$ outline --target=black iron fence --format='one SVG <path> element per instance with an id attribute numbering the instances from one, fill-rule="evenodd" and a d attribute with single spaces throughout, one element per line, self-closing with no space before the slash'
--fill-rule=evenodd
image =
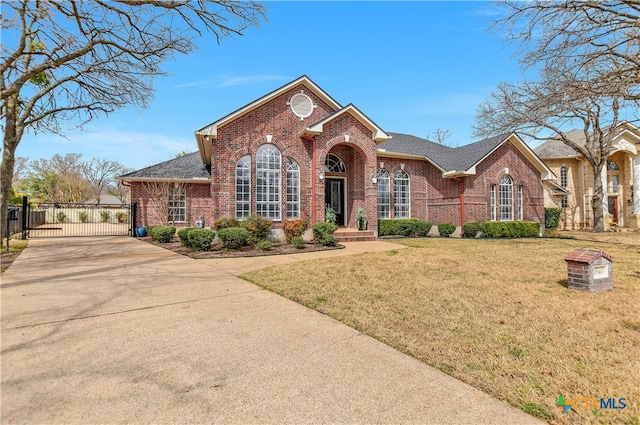
<path id="1" fill-rule="evenodd" d="M 26 215 L 21 210 L 18 214 L 20 223 L 15 225 L 22 231 L 24 236 L 31 238 L 50 237 L 114 236 L 123 236 L 132 235 L 132 212 L 134 208 L 126 204 L 82 204 L 41 203 L 37 204 L 28 204 Z"/>

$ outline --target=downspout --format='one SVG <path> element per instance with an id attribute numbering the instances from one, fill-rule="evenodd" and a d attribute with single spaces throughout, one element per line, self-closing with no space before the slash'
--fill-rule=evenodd
<path id="1" fill-rule="evenodd" d="M 307 136 L 302 136 L 303 139 L 308 141 L 312 143 L 312 168 L 311 166 L 312 173 L 311 180 L 312 184 L 311 191 L 312 189 L 311 198 L 311 209 L 312 207 L 311 216 L 311 225 L 316 224 L 316 179 L 317 175 L 316 168 L 316 158 L 315 139 Z"/>

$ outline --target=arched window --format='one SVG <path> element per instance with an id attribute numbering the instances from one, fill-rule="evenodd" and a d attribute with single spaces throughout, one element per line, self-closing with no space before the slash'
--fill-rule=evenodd
<path id="1" fill-rule="evenodd" d="M 500 221 L 513 221 L 514 217 L 513 204 L 513 182 L 510 176 L 504 175 L 501 179 L 499 186 L 499 197 Z"/>
<path id="2" fill-rule="evenodd" d="M 342 173 L 346 173 L 346 168 L 343 162 L 340 158 L 333 154 L 328 154 L 325 163 L 325 172 Z"/>
<path id="3" fill-rule="evenodd" d="M 238 220 L 242 220 L 250 216 L 251 212 L 251 193 L 250 189 L 251 185 L 251 157 L 247 155 L 239 159 L 236 165 L 236 217 Z"/>
<path id="4" fill-rule="evenodd" d="M 561 187 L 566 189 L 568 185 L 568 169 L 566 166 L 562 166 L 560 170 L 560 183 Z M 561 207 L 563 208 L 567 208 L 568 206 L 568 197 L 567 195 L 563 195 L 561 201 Z"/>
<path id="5" fill-rule="evenodd" d="M 276 146 L 270 144 L 266 144 L 259 147 L 256 154 L 256 214 L 273 220 L 281 220 L 281 154 L 279 150 Z"/>
<path id="6" fill-rule="evenodd" d="M 286 160 L 287 169 L 286 174 L 287 184 L 286 188 L 287 198 L 286 211 L 287 219 L 296 219 L 300 217 L 300 169 L 298 163 L 294 160 L 288 157 Z"/>
<path id="7" fill-rule="evenodd" d="M 399 170 L 394 175 L 394 194 L 395 218 L 410 218 L 410 181 L 408 173 L 403 170 Z"/>
<path id="8" fill-rule="evenodd" d="M 377 169 L 377 215 L 378 219 L 390 219 L 390 178 L 389 174 L 386 170 L 382 169 Z"/>

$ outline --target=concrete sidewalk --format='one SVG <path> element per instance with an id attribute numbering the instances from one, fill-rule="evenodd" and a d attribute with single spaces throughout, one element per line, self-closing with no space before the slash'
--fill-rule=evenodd
<path id="1" fill-rule="evenodd" d="M 35 239 L 2 276 L 1 291 L 2 356 L 1 423 L 138 423 L 298 423 L 470 423 L 541 423 L 534 418 L 334 320 L 235 277 L 243 271 L 307 258 L 400 248 L 385 242 L 352 242 L 345 250 L 254 259 L 192 260 L 130 237 Z"/>

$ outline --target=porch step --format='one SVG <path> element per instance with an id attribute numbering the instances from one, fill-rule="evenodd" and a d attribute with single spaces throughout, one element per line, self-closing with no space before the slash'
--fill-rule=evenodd
<path id="1" fill-rule="evenodd" d="M 340 242 L 370 241 L 374 241 L 378 239 L 377 238 L 373 231 L 361 231 L 354 229 L 339 229 L 334 233 L 334 237 Z"/>

